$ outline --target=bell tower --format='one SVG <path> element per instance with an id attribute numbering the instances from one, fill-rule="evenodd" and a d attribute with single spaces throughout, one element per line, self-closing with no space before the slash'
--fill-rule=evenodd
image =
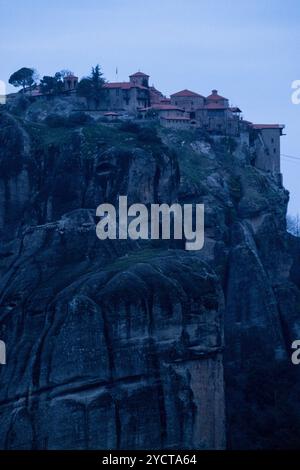
<path id="1" fill-rule="evenodd" d="M 129 76 L 130 82 L 131 83 L 136 86 L 143 86 L 148 88 L 149 86 L 149 75 L 139 71 Z"/>
<path id="2" fill-rule="evenodd" d="M 78 77 L 74 76 L 73 74 L 69 74 L 64 77 L 64 90 L 67 91 L 74 91 L 77 87 L 78 81 Z"/>

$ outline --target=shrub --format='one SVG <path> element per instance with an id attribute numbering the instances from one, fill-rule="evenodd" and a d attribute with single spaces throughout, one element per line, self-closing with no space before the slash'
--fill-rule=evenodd
<path id="1" fill-rule="evenodd" d="M 157 133 L 157 131 L 155 127 L 146 126 L 141 126 L 138 124 L 132 121 L 126 121 L 121 124 L 120 129 L 121 130 L 125 132 L 128 132 L 136 134 L 139 141 L 145 143 L 153 144 L 157 143 L 161 144 L 161 140 Z"/>
<path id="2" fill-rule="evenodd" d="M 88 123 L 92 121 L 92 118 L 87 114 L 81 111 L 77 111 L 79 112 L 74 112 L 69 115 L 68 119 L 68 123 L 70 127 L 76 126 L 79 125 L 83 125 Z"/>
<path id="3" fill-rule="evenodd" d="M 138 139 L 142 142 L 147 143 L 153 143 L 151 144 L 157 143 L 161 143 L 161 140 L 157 133 L 156 129 L 151 127 L 142 127 L 138 135 Z"/>
<path id="4" fill-rule="evenodd" d="M 54 113 L 47 116 L 44 121 L 48 126 L 52 128 L 63 127 L 67 127 L 68 125 L 68 118 L 65 117 Z"/>
<path id="5" fill-rule="evenodd" d="M 120 130 L 125 132 L 136 133 L 136 134 L 140 132 L 141 131 L 141 127 L 136 123 L 132 121 L 124 121 L 120 126 Z"/>
<path id="6" fill-rule="evenodd" d="M 29 97 L 22 95 L 24 94 L 18 94 L 20 95 L 15 98 L 14 98 L 13 102 L 9 104 L 9 108 L 10 110 L 13 114 L 20 115 L 27 110 L 31 102 L 31 100 Z"/>
<path id="7" fill-rule="evenodd" d="M 60 114 L 53 113 L 49 115 L 46 117 L 45 122 L 48 126 L 53 128 L 64 127 L 75 127 L 77 126 L 86 124 L 92 121 L 92 118 L 87 114 L 83 112 L 79 111 L 80 112 L 75 112 L 70 114 L 68 117 L 60 115 Z"/>

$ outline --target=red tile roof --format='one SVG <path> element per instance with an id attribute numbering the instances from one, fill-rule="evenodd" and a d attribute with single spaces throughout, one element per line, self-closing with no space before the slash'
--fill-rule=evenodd
<path id="1" fill-rule="evenodd" d="M 133 85 L 129 82 L 112 82 L 104 84 L 104 88 L 115 88 L 130 89 L 132 86 Z"/>
<path id="2" fill-rule="evenodd" d="M 215 101 L 222 100 L 226 100 L 228 99 L 218 94 L 217 90 L 213 89 L 215 90 L 212 90 L 212 94 L 206 97 L 208 98 L 205 99 L 209 100 L 213 100 Z"/>
<path id="3" fill-rule="evenodd" d="M 285 126 L 281 124 L 254 124 L 251 126 L 255 129 L 259 129 L 257 130 L 264 129 L 283 129 Z"/>
<path id="4" fill-rule="evenodd" d="M 159 104 L 154 104 L 150 107 L 146 108 L 143 108 L 143 110 L 167 110 L 165 111 L 174 110 L 174 111 L 176 110 L 184 112 L 185 111 L 181 108 L 173 105 L 161 103 L 157 103 Z"/>
<path id="5" fill-rule="evenodd" d="M 200 97 L 204 98 L 203 96 L 199 94 L 194 92 L 187 89 L 185 89 L 171 95 L 171 97 Z"/>
<path id="6" fill-rule="evenodd" d="M 133 88 L 137 88 L 144 89 L 148 90 L 148 88 L 140 85 L 136 85 L 130 82 L 111 82 L 109 83 L 105 83 L 103 87 L 106 88 L 112 89 L 117 88 L 127 90 Z"/>
<path id="7" fill-rule="evenodd" d="M 164 99 L 164 95 L 158 90 L 153 86 L 149 87 L 150 94 L 153 99 L 154 100 L 156 100 L 161 101 L 159 100 Z"/>
<path id="8" fill-rule="evenodd" d="M 148 77 L 150 76 L 144 73 L 139 71 L 140 72 L 137 72 L 129 76 L 130 77 Z"/>

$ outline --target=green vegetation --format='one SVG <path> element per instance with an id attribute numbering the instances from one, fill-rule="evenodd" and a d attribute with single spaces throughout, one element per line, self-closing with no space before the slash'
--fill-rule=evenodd
<path id="1" fill-rule="evenodd" d="M 216 166 L 215 162 L 208 160 L 206 156 L 197 154 L 198 153 L 193 152 L 191 148 L 180 149 L 179 165 L 181 174 L 187 177 L 192 182 L 198 185 L 207 175 L 210 170 L 214 170 Z"/>
<path id="2" fill-rule="evenodd" d="M 103 85 L 106 83 L 98 63 L 92 70 L 90 75 L 84 78 L 78 83 L 77 92 L 78 95 L 86 98 L 91 102 L 98 108 L 101 101 L 104 97 L 104 92 Z M 41 94 L 49 96 L 58 96 L 64 92 L 64 78 L 72 73 L 68 70 L 62 70 L 54 74 L 54 76 L 45 76 L 40 80 L 39 87 Z M 31 88 L 37 84 L 37 73 L 34 68 L 23 67 L 11 75 L 9 79 L 9 83 L 16 87 L 22 87 L 24 93 L 27 86 L 31 89 Z"/>
<path id="3" fill-rule="evenodd" d="M 52 128 L 47 125 L 43 123 L 29 122 L 28 121 L 23 123 L 25 130 L 28 132 L 34 143 L 45 145 L 45 146 L 53 144 L 58 145 L 66 144 L 70 142 L 70 137 L 73 131 L 71 128 L 60 127 Z"/>
<path id="4" fill-rule="evenodd" d="M 101 101 L 104 97 L 104 88 L 105 80 L 102 73 L 99 64 L 92 68 L 91 75 L 82 79 L 78 84 L 77 91 L 77 95 L 87 98 L 87 100 L 92 102 L 98 110 Z"/>
<path id="5" fill-rule="evenodd" d="M 123 270 L 128 268 L 138 263 L 146 263 L 157 258 L 159 256 L 171 256 L 171 253 L 162 248 L 153 249 L 149 248 L 145 248 L 147 249 L 143 249 L 131 252 L 126 255 L 115 260 L 110 264 L 105 267 L 105 270 L 110 271 L 114 271 Z"/>
<path id="6" fill-rule="evenodd" d="M 58 145 L 68 144 L 70 141 L 70 137 L 76 129 L 80 130 L 83 137 L 82 146 L 82 152 L 88 158 L 98 152 L 99 148 L 118 147 L 118 149 L 128 151 L 135 147 L 144 147 L 151 150 L 154 155 L 160 155 L 164 147 L 155 129 L 146 127 L 144 128 L 132 123 L 114 123 L 96 122 L 86 113 L 79 111 L 66 116 L 54 113 L 48 115 L 43 122 L 37 122 L 26 120 L 21 122 L 33 140 L 43 145 L 55 144 Z"/>
<path id="7" fill-rule="evenodd" d="M 85 141 L 86 150 L 89 152 L 94 152 L 101 144 L 108 146 L 116 146 L 122 150 L 128 150 L 133 148 L 134 146 L 139 147 L 144 147 L 148 149 L 150 145 L 153 154 L 157 154 L 158 149 L 162 150 L 164 147 L 162 142 L 157 133 L 155 128 L 141 127 L 133 122 L 129 121 L 130 122 L 109 124 L 105 123 L 95 123 L 87 125 L 82 128 L 83 135 L 86 137 Z"/>
<path id="8" fill-rule="evenodd" d="M 57 72 L 53 77 L 51 76 L 44 76 L 40 82 L 40 90 L 43 94 L 48 95 L 57 95 L 63 92 L 64 88 L 63 77 L 63 73 L 61 72 Z"/>
<path id="9" fill-rule="evenodd" d="M 141 128 L 140 125 L 132 121 L 125 121 L 120 125 L 119 129 L 122 131 L 137 134 L 139 133 Z"/>
<path id="10" fill-rule="evenodd" d="M 144 143 L 147 144 L 162 144 L 161 138 L 158 135 L 156 128 L 147 126 L 149 127 L 143 127 L 141 128 L 139 134 L 138 132 L 138 137 L 139 141 Z"/>
<path id="11" fill-rule="evenodd" d="M 190 183 L 195 185 L 201 193 L 206 193 L 207 191 L 204 183 L 208 175 L 218 168 L 218 163 L 215 158 L 211 159 L 211 152 L 209 155 L 200 151 L 195 150 L 194 143 L 195 145 L 195 138 L 194 134 L 186 135 L 186 130 L 183 135 L 188 138 L 181 140 L 182 134 L 180 136 L 180 140 L 178 143 L 178 134 L 175 141 L 169 141 L 170 147 L 177 156 L 181 176 L 185 178 Z"/>
<path id="12" fill-rule="evenodd" d="M 84 126 L 82 129 L 82 133 L 85 138 L 83 145 L 83 150 L 89 153 L 97 151 L 99 146 L 110 147 L 117 147 L 123 150 L 127 150 L 137 143 L 137 139 L 132 133 L 128 132 L 120 132 L 118 124 L 94 123 Z"/>
<path id="13" fill-rule="evenodd" d="M 50 114 L 46 117 L 45 122 L 48 126 L 53 128 L 66 127 L 74 127 L 84 125 L 90 123 L 92 120 L 88 114 L 78 111 L 80 112 L 76 112 L 72 113 L 68 116 L 63 116 L 59 114 Z"/>
<path id="14" fill-rule="evenodd" d="M 0 113 L 0 173 L 3 178 L 8 178 L 16 174 L 21 170 L 22 164 L 22 154 L 23 146 L 22 135 L 19 129 L 16 130 L 14 123 L 10 118 Z"/>
<path id="15" fill-rule="evenodd" d="M 34 69 L 25 67 L 22 67 L 22 68 L 12 74 L 9 79 L 9 83 L 16 87 L 22 87 L 24 93 L 26 87 L 30 87 L 31 88 L 35 82 L 36 77 L 36 73 Z"/>

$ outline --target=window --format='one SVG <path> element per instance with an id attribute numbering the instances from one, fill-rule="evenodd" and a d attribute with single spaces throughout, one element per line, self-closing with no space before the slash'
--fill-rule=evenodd
<path id="1" fill-rule="evenodd" d="M 276 148 L 274 148 L 273 151 L 274 154 L 276 154 Z"/>
<path id="2" fill-rule="evenodd" d="M 274 138 L 273 139 L 272 137 L 271 142 L 274 143 Z"/>

